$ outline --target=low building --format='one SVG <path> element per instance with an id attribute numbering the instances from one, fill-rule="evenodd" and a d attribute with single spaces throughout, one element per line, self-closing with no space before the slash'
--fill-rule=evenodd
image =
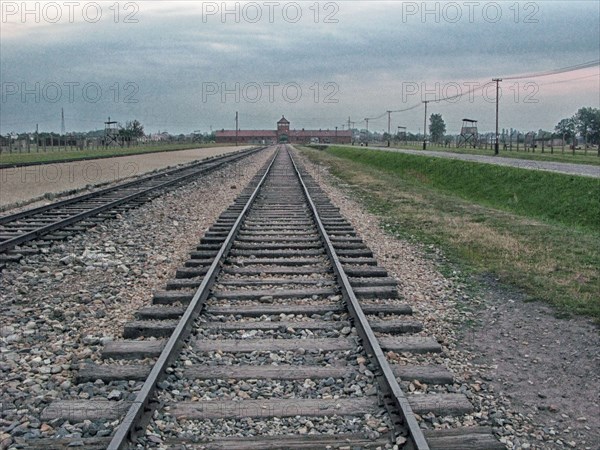
<path id="1" fill-rule="evenodd" d="M 276 130 L 221 130 L 215 132 L 216 143 L 260 144 L 290 143 L 295 144 L 323 143 L 340 144 L 350 144 L 352 141 L 352 130 L 290 130 L 290 123 L 284 116 L 278 121 Z"/>

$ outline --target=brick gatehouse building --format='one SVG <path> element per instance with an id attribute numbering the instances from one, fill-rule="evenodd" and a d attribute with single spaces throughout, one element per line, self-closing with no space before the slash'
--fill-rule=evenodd
<path id="1" fill-rule="evenodd" d="M 352 141 L 352 131 L 348 130 L 290 130 L 290 122 L 284 116 L 278 121 L 276 130 L 238 130 L 236 135 L 236 130 L 224 130 L 216 131 L 215 136 L 217 143 L 261 144 L 286 143 L 331 143 L 350 144 Z"/>

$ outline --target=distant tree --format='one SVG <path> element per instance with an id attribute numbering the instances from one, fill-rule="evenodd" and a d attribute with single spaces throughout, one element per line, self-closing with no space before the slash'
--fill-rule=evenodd
<path id="1" fill-rule="evenodd" d="M 576 126 L 575 121 L 573 117 L 563 119 L 555 126 L 555 130 L 559 135 L 563 136 L 567 140 L 572 139 L 575 135 Z"/>
<path id="2" fill-rule="evenodd" d="M 431 114 L 430 119 L 429 130 L 432 142 L 440 142 L 444 135 L 446 131 L 446 126 L 441 114 Z"/>
<path id="3" fill-rule="evenodd" d="M 122 143 L 127 143 L 127 146 L 131 145 L 131 142 L 135 141 L 139 138 L 144 136 L 143 126 L 137 119 L 132 121 L 127 121 L 125 127 L 123 127 L 119 124 L 120 129 L 119 130 L 118 135 Z"/>
<path id="4" fill-rule="evenodd" d="M 577 131 L 583 136 L 587 144 L 600 144 L 600 108 L 583 107 L 578 110 L 573 119 L 574 119 Z"/>
<path id="5" fill-rule="evenodd" d="M 131 131 L 131 136 L 134 138 L 144 137 L 144 128 L 142 124 L 137 120 L 134 120 L 130 122 L 127 122 L 126 128 Z"/>

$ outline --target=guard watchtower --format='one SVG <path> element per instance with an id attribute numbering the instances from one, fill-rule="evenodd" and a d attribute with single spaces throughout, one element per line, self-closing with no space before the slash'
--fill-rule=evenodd
<path id="1" fill-rule="evenodd" d="M 120 145 L 118 137 L 118 123 L 115 121 L 111 121 L 109 116 L 108 121 L 104 122 L 105 126 L 105 130 L 104 145 L 105 147 L 116 146 Z"/>
<path id="2" fill-rule="evenodd" d="M 457 145 L 458 148 L 463 146 L 466 147 L 470 146 L 475 148 L 478 142 L 478 137 L 477 120 L 470 119 L 464 118 L 463 121 L 460 134 Z"/>

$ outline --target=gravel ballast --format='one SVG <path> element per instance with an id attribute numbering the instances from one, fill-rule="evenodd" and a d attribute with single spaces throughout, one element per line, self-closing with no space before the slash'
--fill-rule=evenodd
<path id="1" fill-rule="evenodd" d="M 0 303 L 1 374 L 3 381 L 0 385 L 0 440 L 4 449 L 15 437 L 28 438 L 56 436 L 100 436 L 110 432 L 112 424 L 80 424 L 42 423 L 39 419 L 41 411 L 54 399 L 93 398 L 128 399 L 140 386 L 136 383 L 114 384 L 86 383 L 75 387 L 74 376 L 80 363 L 99 362 L 99 350 L 104 342 L 121 337 L 124 324 L 132 320 L 136 309 L 151 304 L 152 290 L 160 290 L 189 256 L 189 252 L 198 242 L 203 233 L 235 198 L 273 152 L 265 151 L 199 179 L 136 209 L 129 210 L 117 219 L 105 222 L 64 242 L 56 244 L 40 254 L 24 257 L 20 264 L 9 264 L 1 274 Z"/>
<path id="2" fill-rule="evenodd" d="M 10 264 L 0 276 L 0 327 L 1 351 L 0 370 L 4 381 L 0 387 L 0 448 L 10 445 L 14 438 L 108 436 L 117 422 L 44 423 L 39 420 L 40 411 L 54 399 L 103 398 L 113 401 L 131 399 L 141 383 L 86 383 L 74 386 L 73 378 L 79 363 L 97 362 L 102 344 L 120 337 L 125 323 L 131 320 L 136 309 L 150 304 L 153 290 L 161 290 L 187 258 L 202 234 L 238 194 L 271 153 L 265 152 L 251 157 L 243 170 L 228 167 L 122 215 L 66 242 L 54 245 L 44 254 L 26 257 L 20 264 Z M 499 318 L 508 322 L 520 311 L 499 309 L 496 315 L 487 312 L 499 298 L 470 296 L 461 283 L 461 275 L 448 279 L 441 274 L 436 263 L 420 246 L 393 238 L 379 227 L 378 218 L 368 213 L 324 171 L 305 161 L 305 165 L 375 254 L 376 259 L 398 280 L 400 294 L 415 308 L 415 319 L 424 323 L 423 335 L 433 335 L 443 344 L 444 353 L 433 356 L 388 353 L 391 363 L 407 364 L 415 361 L 444 364 L 454 373 L 456 382 L 448 387 L 402 381 L 402 387 L 408 392 L 464 392 L 476 407 L 476 413 L 458 418 L 427 416 L 422 418 L 430 429 L 474 425 L 489 425 L 509 449 L 597 449 L 597 393 L 592 384 L 571 386 L 570 399 L 580 401 L 590 413 L 577 417 L 561 400 L 544 410 L 545 417 L 537 416 L 522 408 L 509 382 L 512 373 L 498 374 L 507 357 L 530 363 L 529 357 L 518 353 L 519 344 L 513 342 L 510 354 L 482 355 L 486 348 L 472 344 L 496 340 L 501 347 L 506 329 L 494 334 L 464 334 L 464 323 L 480 314 L 483 321 Z M 196 421 L 178 422 L 163 414 L 153 420 L 148 429 L 159 447 L 163 437 L 189 435 L 192 442 L 200 431 L 217 434 L 223 430 L 242 436 L 263 432 L 265 426 L 276 434 L 302 433 L 316 430 L 324 433 L 345 430 L 375 432 L 386 427 L 385 417 L 375 418 L 366 430 L 359 421 L 351 423 L 342 418 L 315 418 L 304 424 L 292 419 L 259 420 L 223 420 L 214 424 Z M 182 356 L 213 364 L 269 364 L 275 358 L 287 363 L 306 359 L 315 364 L 333 364 L 338 361 L 356 361 L 356 354 L 330 352 L 315 354 L 277 353 L 252 356 L 232 353 L 197 355 L 185 350 Z M 218 397 L 232 390 L 241 398 L 278 390 L 283 397 L 311 387 L 296 383 L 259 385 L 248 382 L 223 385 L 201 382 Z M 540 359 L 539 365 L 523 364 L 533 388 L 543 395 L 531 373 L 552 373 L 558 367 Z M 331 394 L 357 395 L 352 385 L 371 381 L 363 379 L 333 381 Z M 547 312 L 527 311 L 528 342 L 535 341 L 535 328 Z M 590 331 L 576 321 L 571 324 L 589 349 L 598 342 Z M 166 399 L 178 398 L 174 391 L 202 395 L 190 386 L 165 386 L 162 393 Z M 539 337 L 561 339 L 561 322 L 557 320 Z M 589 374 L 598 373 L 597 348 L 587 354 Z M 553 364 L 567 355 L 547 353 Z M 472 309 L 479 308 L 480 313 L 465 311 L 465 305 Z M 440 260 L 444 255 L 431 248 Z M 219 306 L 222 302 L 213 300 L 208 303 Z M 538 395 L 540 406 L 547 400 Z M 515 308 L 526 308 L 517 300 Z"/>

